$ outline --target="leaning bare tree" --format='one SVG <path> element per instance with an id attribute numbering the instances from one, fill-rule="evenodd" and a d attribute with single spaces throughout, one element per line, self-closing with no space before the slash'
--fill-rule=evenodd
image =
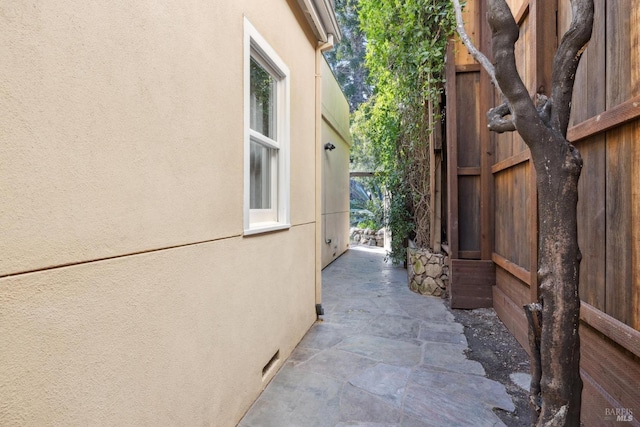
<path id="1" fill-rule="evenodd" d="M 456 11 L 458 33 L 472 55 L 485 68 L 506 102 L 488 112 L 489 129 L 496 132 L 517 131 L 529 148 L 537 176 L 539 231 L 538 240 L 538 264 L 539 302 L 525 307 L 529 325 L 529 338 L 532 356 L 532 375 L 530 397 L 532 408 L 532 425 L 545 426 L 580 426 L 580 416 L 582 383 L 579 370 L 580 347 L 578 330 L 580 305 L 579 289 L 579 266 L 581 258 L 577 237 L 577 220 L 578 182 L 582 167 L 582 159 L 577 149 L 566 140 L 575 75 L 582 54 L 591 37 L 594 12 L 593 0 L 571 0 L 573 16 L 570 28 L 564 35 L 554 56 L 550 97 L 538 94 L 532 99 L 516 68 L 514 46 L 519 36 L 519 29 L 505 0 L 488 0 L 487 19 L 492 32 L 493 64 L 476 49 L 464 30 L 459 1 L 453 0 Z"/>

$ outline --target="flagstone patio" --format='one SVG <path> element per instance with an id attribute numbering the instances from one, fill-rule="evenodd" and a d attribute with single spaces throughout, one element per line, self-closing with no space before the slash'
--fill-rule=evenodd
<path id="1" fill-rule="evenodd" d="M 487 378 L 481 364 L 466 358 L 467 343 L 462 325 L 456 321 L 442 299 L 418 295 L 408 290 L 406 270 L 385 263 L 383 250 L 357 246 L 351 249 L 323 271 L 323 304 L 326 314 L 310 330 L 240 423 L 238 427 L 385 427 L 504 426 L 493 411 L 493 407 L 512 412 L 515 408 L 503 385 Z"/>

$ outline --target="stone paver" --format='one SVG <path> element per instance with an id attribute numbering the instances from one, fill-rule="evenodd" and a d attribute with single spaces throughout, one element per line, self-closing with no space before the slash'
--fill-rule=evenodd
<path id="1" fill-rule="evenodd" d="M 441 299 L 422 296 L 412 293 L 407 287 L 406 270 L 384 263 L 384 251 L 360 247 L 350 250 L 323 271 L 323 304 L 326 314 L 310 330 L 240 423 L 239 427 L 383 427 L 504 426 L 492 409 L 515 410 L 514 404 L 501 383 L 487 379 L 481 364 L 466 359 L 467 342 L 462 329 Z"/>

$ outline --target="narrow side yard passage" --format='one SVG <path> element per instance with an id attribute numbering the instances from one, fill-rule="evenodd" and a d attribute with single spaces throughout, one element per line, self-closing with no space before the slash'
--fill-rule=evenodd
<path id="1" fill-rule="evenodd" d="M 323 304 L 326 314 L 312 328 L 240 423 L 239 427 L 396 426 L 418 427 L 429 426 L 499 426 L 505 424 L 493 413 L 493 407 L 512 412 L 516 408 L 502 384 L 486 378 L 482 364 L 467 359 L 465 352 L 468 347 L 462 325 L 456 321 L 442 299 L 421 296 L 411 292 L 407 287 L 406 270 L 384 263 L 384 251 L 362 247 L 351 249 L 323 271 Z"/>

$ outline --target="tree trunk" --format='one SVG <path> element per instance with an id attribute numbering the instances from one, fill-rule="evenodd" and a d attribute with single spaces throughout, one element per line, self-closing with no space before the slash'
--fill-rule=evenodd
<path id="1" fill-rule="evenodd" d="M 519 29 L 505 0 L 489 0 L 488 21 L 492 31 L 492 43 L 495 61 L 495 77 L 507 101 L 508 108 L 497 107 L 503 112 L 496 115 L 494 110 L 489 115 L 498 130 L 517 130 L 530 150 L 537 177 L 539 230 L 538 241 L 538 277 L 542 324 L 539 342 L 540 374 L 532 376 L 531 393 L 540 393 L 531 400 L 535 408 L 539 401 L 540 412 L 532 412 L 533 423 L 538 426 L 580 426 L 580 417 L 582 384 L 579 365 L 580 354 L 579 329 L 580 302 L 579 293 L 579 266 L 581 257 L 578 245 L 577 218 L 578 182 L 582 167 L 581 155 L 566 139 L 575 73 L 582 54 L 591 36 L 593 20 L 593 0 L 572 0 L 574 14 L 570 28 L 564 36 L 554 57 L 551 99 L 538 95 L 534 104 L 517 70 L 514 47 L 519 35 Z M 530 327 L 535 332 L 535 323 Z"/>
<path id="2" fill-rule="evenodd" d="M 571 0 L 573 16 L 570 28 L 564 35 L 554 57 L 551 96 L 537 95 L 534 104 L 517 70 L 514 47 L 519 35 L 519 28 L 505 0 L 488 0 L 487 19 L 492 32 L 493 65 L 472 45 L 462 23 L 459 0 L 453 0 L 461 38 L 471 53 L 490 75 L 507 102 L 488 112 L 489 129 L 498 132 L 517 131 L 530 149 L 537 177 L 539 231 L 538 240 L 538 264 L 539 304 L 529 304 L 525 308 L 530 328 L 529 333 L 532 355 L 532 378 L 530 395 L 532 407 L 532 426 L 580 426 L 580 416 L 582 384 L 579 367 L 579 266 L 581 258 L 578 246 L 577 219 L 578 182 L 582 167 L 582 160 L 579 153 L 566 139 L 575 74 L 582 54 L 591 36 L 594 10 L 593 0 Z"/>
<path id="3" fill-rule="evenodd" d="M 581 257 L 577 240 L 577 207 L 578 193 L 577 185 L 582 165 L 582 160 L 577 150 L 558 134 L 552 144 L 544 144 L 546 150 L 531 151 L 537 175 L 539 222 L 539 250 L 538 279 L 540 288 L 539 299 L 542 311 L 542 324 L 540 340 L 540 362 L 542 367 L 539 385 L 532 382 L 532 390 L 539 389 L 541 406 L 538 420 L 532 420 L 540 426 L 579 426 L 582 385 L 579 367 L 579 323 L 580 301 L 578 290 L 579 284 L 579 266 Z"/>

